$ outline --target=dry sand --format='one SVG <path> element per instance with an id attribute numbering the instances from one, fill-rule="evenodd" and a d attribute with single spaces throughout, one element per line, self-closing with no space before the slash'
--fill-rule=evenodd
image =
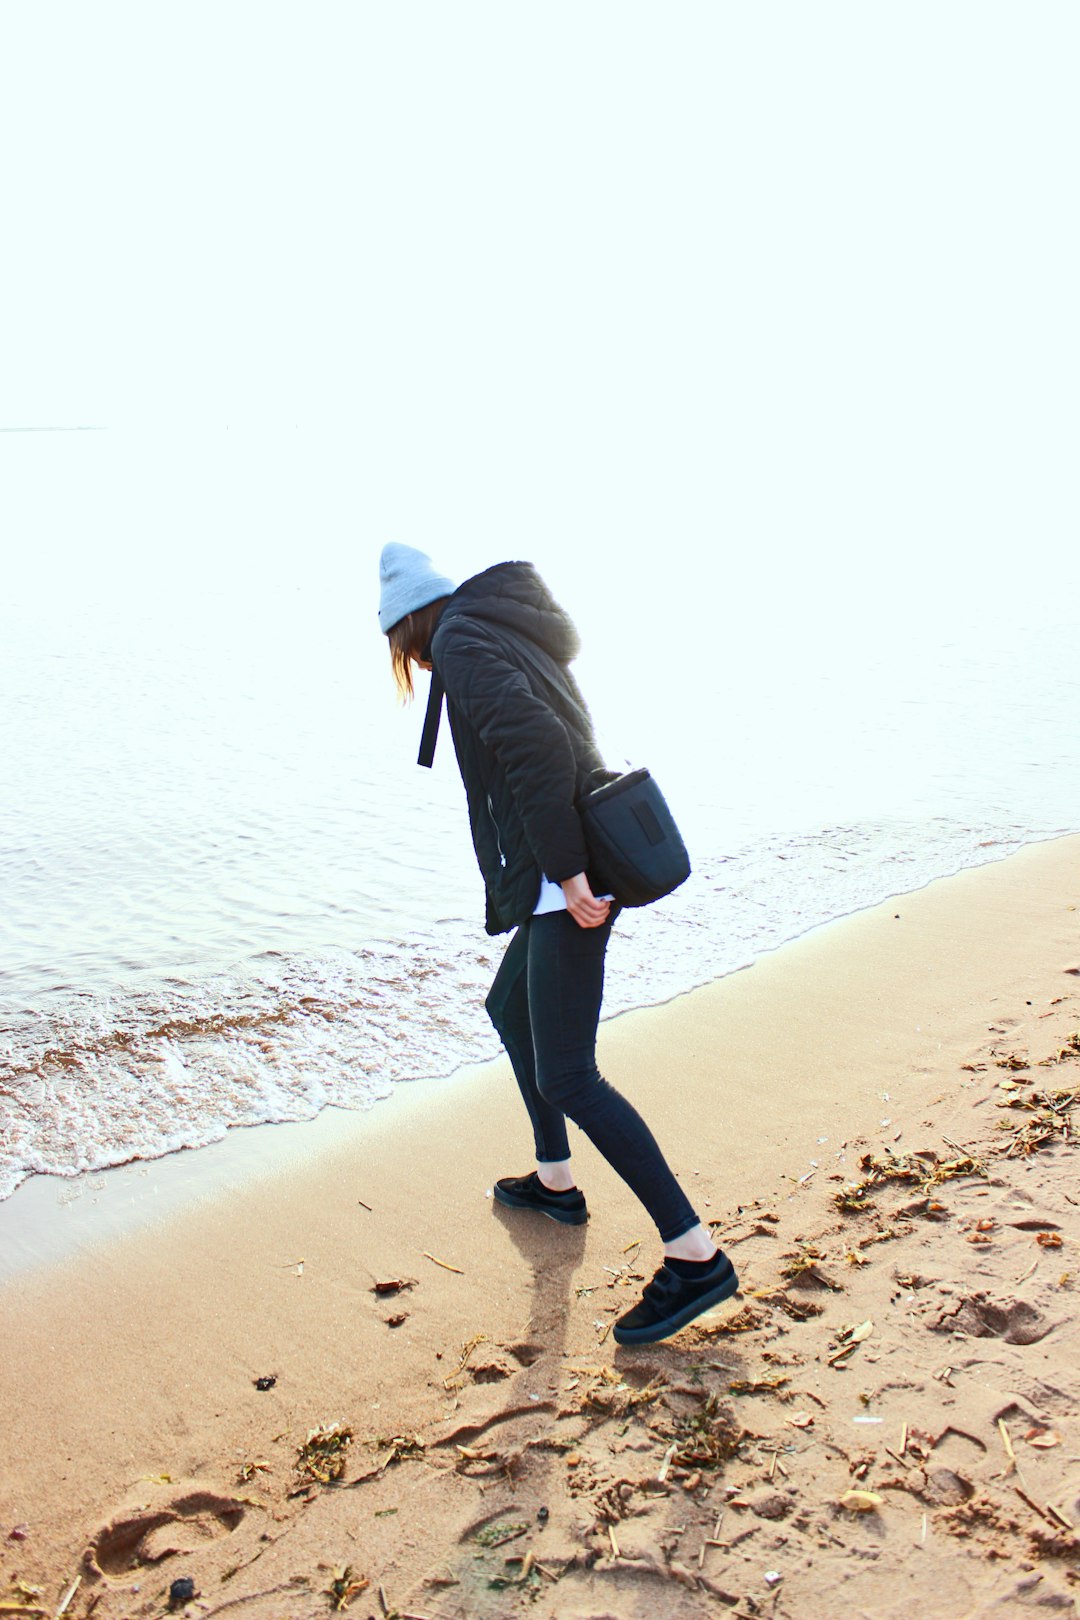
<path id="1" fill-rule="evenodd" d="M 727 981 L 603 1026 L 602 1066 L 644 1111 L 743 1276 L 741 1295 L 661 1347 L 619 1350 L 608 1331 L 658 1263 L 656 1243 L 636 1202 L 583 1140 L 576 1160 L 593 1216 L 584 1230 L 501 1209 L 487 1196 L 495 1176 L 529 1167 L 528 1138 L 508 1068 L 499 1063 L 448 1084 L 411 1087 L 284 1168 L 249 1174 L 220 1192 L 7 1281 L 2 1290 L 0 1613 L 143 1616 L 165 1612 L 174 1580 L 194 1583 L 185 1615 L 486 1617 L 777 1616 L 967 1617 L 1074 1612 L 1080 1577 L 1079 1208 L 1070 1107 L 1080 1083 L 1080 838 L 1043 844 L 815 932 Z"/>

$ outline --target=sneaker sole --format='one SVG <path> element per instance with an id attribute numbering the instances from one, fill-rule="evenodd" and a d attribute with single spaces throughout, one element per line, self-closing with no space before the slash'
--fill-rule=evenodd
<path id="1" fill-rule="evenodd" d="M 659 1342 L 671 1336 L 716 1305 L 728 1299 L 737 1292 L 739 1285 L 737 1273 L 733 1270 L 731 1276 L 711 1290 L 669 1317 L 650 1326 L 636 1329 L 622 1330 L 616 1325 L 611 1332 L 617 1343 L 630 1345 Z"/>
<path id="2" fill-rule="evenodd" d="M 543 1206 L 535 1202 L 509 1194 L 496 1186 L 492 1192 L 495 1200 L 506 1207 L 531 1211 L 545 1216 L 560 1224 L 578 1226 L 586 1224 L 589 1218 L 587 1210 L 575 1210 L 561 1211 Z"/>

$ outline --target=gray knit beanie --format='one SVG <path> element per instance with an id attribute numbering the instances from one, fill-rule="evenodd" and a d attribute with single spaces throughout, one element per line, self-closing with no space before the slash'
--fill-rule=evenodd
<path id="1" fill-rule="evenodd" d="M 453 581 L 438 572 L 427 555 L 407 545 L 391 542 L 384 546 L 380 561 L 380 603 L 378 616 L 380 628 L 386 635 L 405 616 L 427 606 L 441 597 L 451 595 L 457 588 Z"/>

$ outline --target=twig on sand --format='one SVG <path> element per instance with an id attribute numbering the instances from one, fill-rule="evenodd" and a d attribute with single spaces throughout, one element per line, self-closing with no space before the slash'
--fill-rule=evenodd
<path id="1" fill-rule="evenodd" d="M 73 1578 L 66 1590 L 56 1611 L 55 1620 L 60 1620 L 67 1610 L 81 1583 L 82 1575 L 78 1575 Z"/>
<path id="2" fill-rule="evenodd" d="M 673 1460 L 678 1449 L 678 1442 L 674 1442 L 668 1448 L 665 1454 L 658 1472 L 657 1478 L 660 1483 L 664 1483 Z"/>
<path id="3" fill-rule="evenodd" d="M 1041 1508 L 1025 1491 L 1018 1486 L 1014 1485 L 1014 1489 L 1024 1502 L 1047 1523 L 1053 1524 L 1053 1520 L 1048 1513 Z"/>
<path id="4" fill-rule="evenodd" d="M 440 1267 L 456 1274 L 463 1275 L 465 1274 L 462 1269 L 442 1260 L 426 1251 L 422 1251 L 423 1257 L 427 1258 Z"/>
<path id="5" fill-rule="evenodd" d="M 372 1206 L 371 1206 L 361 1199 L 356 1200 L 359 1205 L 369 1212 L 373 1212 Z"/>
<path id="6" fill-rule="evenodd" d="M 967 1156 L 968 1150 L 943 1133 L 942 1140 L 949 1146 L 963 1156 Z"/>

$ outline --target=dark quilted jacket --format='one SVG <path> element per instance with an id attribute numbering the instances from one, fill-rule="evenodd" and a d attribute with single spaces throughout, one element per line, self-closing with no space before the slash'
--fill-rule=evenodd
<path id="1" fill-rule="evenodd" d="M 578 631 L 530 563 L 502 563 L 465 582 L 447 602 L 432 641 L 431 659 L 445 686 L 448 717 L 467 798 L 474 848 L 487 891 L 487 931 L 494 935 L 511 929 L 532 915 L 539 893 L 541 871 L 556 883 L 586 870 L 587 854 L 575 798 L 588 773 L 602 764 L 584 702 L 567 666 L 579 650 Z M 551 669 L 550 681 L 536 667 L 521 644 L 527 643 Z"/>

